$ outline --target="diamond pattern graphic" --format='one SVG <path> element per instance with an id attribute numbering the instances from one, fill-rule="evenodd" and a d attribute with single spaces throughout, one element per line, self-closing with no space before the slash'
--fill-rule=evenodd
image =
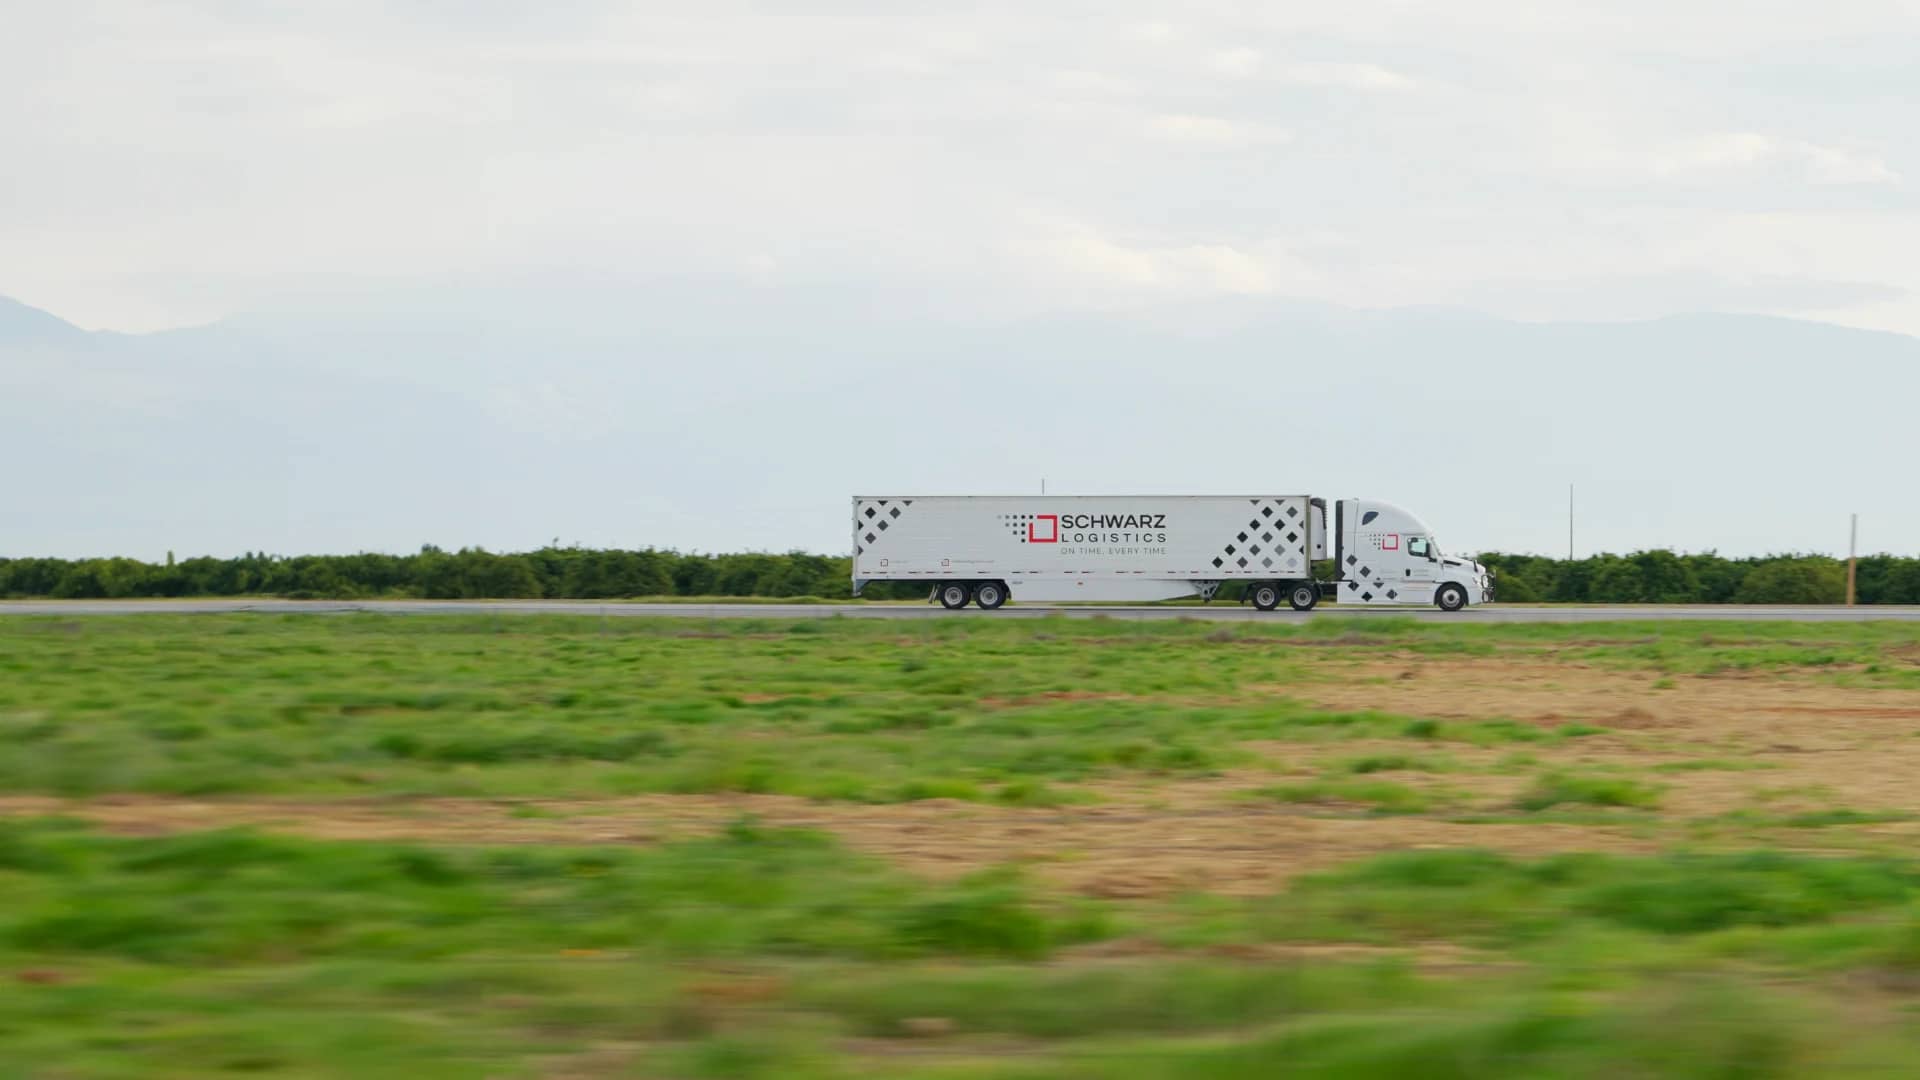
<path id="1" fill-rule="evenodd" d="M 1212 560 L 1212 565 L 1229 573 L 1243 572 L 1250 575 L 1272 575 L 1280 577 L 1307 576 L 1305 552 L 1298 550 L 1302 536 L 1298 530 L 1278 538 L 1285 518 L 1298 518 L 1299 512 L 1295 506 L 1265 499 L 1253 499 L 1254 516 L 1223 545 L 1222 554 Z M 1284 539 L 1287 547 L 1276 546 L 1277 539 Z"/>
<path id="2" fill-rule="evenodd" d="M 855 556 L 864 554 L 874 546 L 893 523 L 897 522 L 912 504 L 912 500 L 876 499 L 862 501 L 855 511 Z"/>

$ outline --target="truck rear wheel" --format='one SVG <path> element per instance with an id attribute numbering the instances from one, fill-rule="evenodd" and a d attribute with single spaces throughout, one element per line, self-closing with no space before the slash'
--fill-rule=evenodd
<path id="1" fill-rule="evenodd" d="M 974 591 L 974 600 L 981 609 L 992 610 L 999 608 L 1006 601 L 1007 593 L 1004 585 L 996 581 L 978 583 Z"/>
<path id="2" fill-rule="evenodd" d="M 1316 606 L 1319 594 L 1318 586 L 1310 582 L 1295 584 L 1289 592 L 1288 601 L 1293 610 L 1302 612 L 1311 610 Z"/>
<path id="3" fill-rule="evenodd" d="M 1459 611 L 1467 605 L 1467 595 L 1464 589 L 1458 583 L 1446 583 L 1435 593 L 1435 602 L 1441 610 L 1450 612 Z"/>
<path id="4" fill-rule="evenodd" d="M 966 585 L 956 582 L 942 584 L 939 589 L 939 599 L 943 607 L 950 610 L 964 608 L 970 599 L 969 591 Z"/>
<path id="5" fill-rule="evenodd" d="M 1279 605 L 1281 597 L 1281 591 L 1276 585 L 1269 583 L 1261 583 L 1253 586 L 1249 592 L 1249 596 L 1254 606 L 1261 611 L 1272 611 Z"/>

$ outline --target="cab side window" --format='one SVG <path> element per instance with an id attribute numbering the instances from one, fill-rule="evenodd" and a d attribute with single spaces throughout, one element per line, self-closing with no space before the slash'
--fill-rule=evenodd
<path id="1" fill-rule="evenodd" d="M 1407 539 L 1406 549 L 1409 557 L 1428 559 L 1432 558 L 1428 539 L 1424 537 L 1415 537 Z"/>

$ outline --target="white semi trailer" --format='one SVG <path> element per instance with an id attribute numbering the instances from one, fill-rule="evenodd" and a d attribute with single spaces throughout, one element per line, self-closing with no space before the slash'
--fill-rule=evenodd
<path id="1" fill-rule="evenodd" d="M 997 608 L 1007 601 L 1148 601 L 1192 597 L 1210 601 L 1226 582 L 1245 582 L 1244 597 L 1263 611 L 1285 604 L 1309 611 L 1325 596 L 1356 605 L 1435 605 L 1449 612 L 1493 599 L 1493 585 L 1487 570 L 1475 560 L 1446 556 L 1429 528 L 1411 513 L 1386 502 L 1358 499 L 1327 500 L 1310 496 L 1257 495 L 1249 496 L 858 496 L 853 499 L 853 594 L 872 581 L 924 581 L 943 606 Z M 1332 559 L 1334 580 L 1316 580 L 1312 562 Z"/>

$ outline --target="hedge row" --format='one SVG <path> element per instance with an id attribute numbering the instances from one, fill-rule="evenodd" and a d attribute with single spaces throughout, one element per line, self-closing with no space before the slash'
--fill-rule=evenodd
<path id="1" fill-rule="evenodd" d="M 551 548 L 509 555 L 468 548 L 455 553 L 429 547 L 411 555 L 278 556 L 251 554 L 229 559 L 203 557 L 155 564 L 126 558 L 71 560 L 40 558 L 0 559 L 0 597 L 102 598 L 264 595 L 318 598 L 403 597 L 444 598 L 617 598 L 647 596 L 846 597 L 849 591 L 849 558 L 801 553 L 692 554 L 652 549 L 622 550 Z M 1490 554 L 1481 556 L 1496 574 L 1498 600 L 1627 603 L 1831 603 L 1843 600 L 1845 564 L 1824 556 L 1794 555 L 1730 559 L 1713 554 L 1682 555 L 1657 550 L 1568 561 L 1534 556 Z M 1858 600 L 1863 603 L 1920 604 L 1920 558 L 1876 554 L 1858 562 Z M 923 597 L 925 585 L 879 583 L 864 594 L 878 599 Z"/>
<path id="2" fill-rule="evenodd" d="M 1534 556 L 1490 554 L 1480 557 L 1495 573 L 1497 600 L 1608 603 L 1701 603 L 1806 604 L 1843 602 L 1847 569 L 1844 561 L 1820 555 L 1784 555 L 1730 559 L 1712 553 L 1680 555 L 1661 549 L 1622 555 L 1605 554 L 1572 561 Z M 1920 604 L 1920 558 L 1880 554 L 1859 558 L 1856 569 L 1856 598 L 1865 604 Z"/>

